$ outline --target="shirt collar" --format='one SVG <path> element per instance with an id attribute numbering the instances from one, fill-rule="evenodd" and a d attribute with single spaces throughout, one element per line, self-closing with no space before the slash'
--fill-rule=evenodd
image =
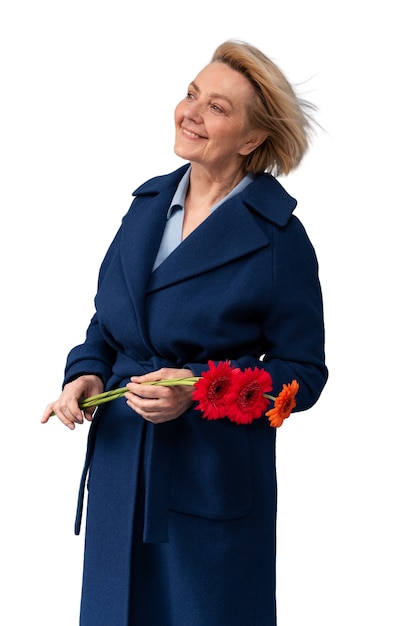
<path id="1" fill-rule="evenodd" d="M 190 175 L 191 167 L 189 167 L 181 179 L 175 192 L 170 206 L 167 212 L 167 221 L 172 216 L 173 212 L 179 208 L 183 210 L 184 208 L 185 200 L 189 184 Z"/>
<path id="2" fill-rule="evenodd" d="M 169 220 L 175 211 L 179 209 L 184 210 L 184 206 L 190 178 L 191 166 L 190 166 L 181 179 L 175 192 L 170 206 L 167 212 L 167 220 Z M 227 196 L 217 203 L 211 208 L 211 213 L 222 203 L 234 195 L 240 192 L 255 179 L 256 175 L 249 173 L 227 194 Z"/>

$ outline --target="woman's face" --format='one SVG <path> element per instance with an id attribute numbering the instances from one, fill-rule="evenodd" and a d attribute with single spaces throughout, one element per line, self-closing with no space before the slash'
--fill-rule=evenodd
<path id="1" fill-rule="evenodd" d="M 249 127 L 245 104 L 254 96 L 253 86 L 245 76 L 221 62 L 214 62 L 205 67 L 189 85 L 186 97 L 177 106 L 175 112 L 175 124 L 176 130 L 174 152 L 183 159 L 203 165 L 215 173 L 226 173 L 241 166 L 244 157 L 254 149 L 254 134 Z"/>

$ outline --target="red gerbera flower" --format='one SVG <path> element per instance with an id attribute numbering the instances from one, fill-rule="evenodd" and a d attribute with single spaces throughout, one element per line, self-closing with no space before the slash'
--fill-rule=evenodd
<path id="1" fill-rule="evenodd" d="M 232 368 L 229 362 L 221 362 L 217 365 L 212 361 L 208 361 L 209 370 L 202 373 L 201 377 L 194 385 L 195 389 L 192 398 L 199 403 L 195 408 L 202 411 L 204 417 L 210 420 L 222 418 L 226 416 L 227 404 L 227 397 L 231 387 L 234 374 L 238 369 Z"/>
<path id="2" fill-rule="evenodd" d="M 228 416 L 230 420 L 240 424 L 248 424 L 261 416 L 267 407 L 269 402 L 264 394 L 272 390 L 272 380 L 270 374 L 262 369 L 256 368 L 252 369 L 248 368 L 245 370 L 236 372 L 234 376 L 234 382 L 229 395 L 229 401 Z"/>
<path id="3" fill-rule="evenodd" d="M 289 384 L 283 384 L 282 390 L 275 400 L 274 407 L 267 412 L 266 415 L 269 419 L 271 427 L 280 427 L 285 419 L 288 418 L 291 412 L 296 405 L 295 397 L 299 389 L 298 381 L 294 380 Z"/>

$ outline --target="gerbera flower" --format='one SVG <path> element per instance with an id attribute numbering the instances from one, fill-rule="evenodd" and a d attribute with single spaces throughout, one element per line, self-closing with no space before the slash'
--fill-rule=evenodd
<path id="1" fill-rule="evenodd" d="M 234 377 L 233 385 L 229 394 L 229 406 L 227 414 L 230 420 L 240 424 L 248 424 L 261 416 L 267 407 L 269 400 L 263 395 L 272 390 L 272 380 L 270 374 L 262 369 L 256 368 L 252 369 L 248 368 L 243 371 L 238 371 Z"/>
<path id="2" fill-rule="evenodd" d="M 269 419 L 270 425 L 277 428 L 281 426 L 285 418 L 288 418 L 291 412 L 296 406 L 296 402 L 295 397 L 299 389 L 299 383 L 294 379 L 290 384 L 283 384 L 282 392 L 276 397 L 274 407 L 267 412 L 266 415 Z"/>
<path id="3" fill-rule="evenodd" d="M 204 372 L 196 383 L 192 398 L 199 403 L 195 408 L 202 411 L 204 417 L 210 420 L 222 418 L 226 416 L 227 402 L 227 397 L 231 387 L 234 375 L 239 370 L 231 367 L 230 362 L 221 362 L 217 365 L 212 361 L 208 361 L 209 370 Z"/>

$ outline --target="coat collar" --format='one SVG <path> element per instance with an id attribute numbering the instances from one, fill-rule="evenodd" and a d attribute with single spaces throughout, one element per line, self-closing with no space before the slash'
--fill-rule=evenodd
<path id="1" fill-rule="evenodd" d="M 124 219 L 123 238 L 121 253 L 125 274 L 128 282 L 134 290 L 133 296 L 149 291 L 153 291 L 206 272 L 269 245 L 270 241 L 265 232 L 258 222 L 257 216 L 282 227 L 287 223 L 296 205 L 296 200 L 287 193 L 278 181 L 268 174 L 261 175 L 240 194 L 233 197 L 215 211 L 172 252 L 169 258 L 165 261 L 151 274 L 152 267 L 159 247 L 166 219 L 166 213 L 177 185 L 189 165 L 187 164 L 170 174 L 154 178 L 141 185 L 133 194 L 137 199 L 131 210 Z M 144 238 L 144 228 L 148 235 Z"/>
<path id="2" fill-rule="evenodd" d="M 242 200 L 253 210 L 274 223 L 280 226 L 284 226 L 288 221 L 297 204 L 296 199 L 289 195 L 279 181 L 269 174 L 265 173 L 258 176 L 255 181 L 242 191 Z M 170 189 L 173 194 L 178 184 L 189 166 L 188 163 L 170 174 L 156 177 L 149 180 L 139 187 L 133 193 L 134 196 L 152 196 L 160 194 L 165 188 Z"/>

